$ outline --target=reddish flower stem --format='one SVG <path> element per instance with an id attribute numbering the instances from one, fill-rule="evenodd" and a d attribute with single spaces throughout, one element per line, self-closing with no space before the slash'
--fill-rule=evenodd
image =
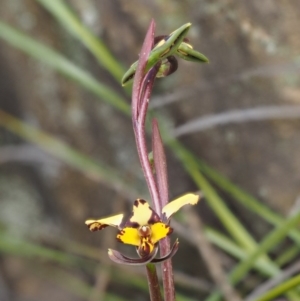
<path id="1" fill-rule="evenodd" d="M 140 92 L 141 105 L 138 113 L 137 120 L 133 117 L 133 124 L 136 141 L 137 148 L 140 161 L 148 187 L 156 212 L 161 212 L 162 207 L 160 203 L 159 193 L 158 189 L 151 165 L 149 161 L 148 153 L 146 142 L 145 125 L 146 117 L 150 96 L 155 79 L 157 73 L 160 65 L 156 65 L 148 72 L 143 81 L 142 86 Z"/>
<path id="2" fill-rule="evenodd" d="M 141 165 L 153 203 L 155 211 L 160 214 L 164 205 L 168 202 L 168 191 L 165 156 L 161 139 L 156 121 L 154 122 L 155 134 L 152 139 L 155 140 L 155 148 L 152 144 L 153 151 L 155 149 L 157 161 L 155 164 L 158 176 L 156 179 L 149 161 L 146 140 L 145 123 L 149 101 L 156 75 L 159 69 L 161 63 L 157 64 L 145 74 L 144 71 L 148 60 L 149 54 L 153 46 L 154 38 L 154 31 L 155 25 L 153 20 L 150 25 L 143 44 L 134 80 L 132 99 L 132 119 L 137 149 Z M 175 301 L 175 294 L 173 274 L 172 264 L 171 260 L 167 260 L 162 265 L 162 270 L 165 300 L 168 301 Z M 151 301 L 162 301 L 156 270 L 154 264 L 147 264 L 147 274 Z M 161 253 L 162 257 L 170 252 L 170 239 L 166 238 L 160 242 Z M 164 183 L 159 183 L 161 181 Z"/>
<path id="3" fill-rule="evenodd" d="M 158 165 L 155 164 L 156 173 L 161 175 L 156 179 L 149 161 L 146 143 L 145 124 L 146 117 L 150 96 L 157 72 L 159 68 L 159 64 L 154 67 L 149 71 L 142 83 L 143 85 L 140 91 L 141 103 L 137 122 L 137 126 L 134 130 L 136 134 L 136 142 L 140 160 L 153 202 L 155 210 L 160 213 L 162 210 L 163 205 L 167 203 L 168 199 L 167 176 L 166 164 L 162 141 L 159 134 L 158 126 L 156 123 L 156 135 L 155 139 L 157 147 L 153 150 L 157 149 L 159 154 L 163 157 Z M 172 263 L 170 259 L 162 263 L 162 273 L 165 298 L 166 301 L 175 301 L 175 296 L 174 281 Z M 165 238 L 160 243 L 161 256 L 168 254 L 170 250 L 170 238 Z M 164 181 L 165 187 L 159 189 L 158 184 L 156 180 Z M 157 156 L 154 156 L 154 162 L 158 162 L 155 160 Z M 166 165 L 164 167 L 160 164 Z M 162 168 L 163 170 L 158 170 Z"/>
<path id="4" fill-rule="evenodd" d="M 159 192 L 160 202 L 160 206 L 163 207 L 169 202 L 168 189 L 167 164 L 163 144 L 160 133 L 157 121 L 154 119 L 152 123 L 152 144 L 154 164 L 156 173 L 156 179 L 157 185 Z M 175 293 L 173 271 L 172 263 L 170 259 L 163 262 L 161 267 L 164 291 L 165 301 L 171 301 L 175 300 Z M 170 240 L 168 236 L 159 242 L 160 248 L 160 253 L 162 257 L 170 252 Z M 161 207 L 160 211 L 160 213 L 162 209 Z"/>
<path id="5" fill-rule="evenodd" d="M 153 301 L 163 301 L 160 289 L 160 287 L 157 274 L 155 265 L 150 263 L 146 265 L 147 275 L 149 289 L 150 295 L 150 300 Z"/>
<path id="6" fill-rule="evenodd" d="M 134 122 L 133 125 L 136 139 L 137 149 L 145 179 L 147 183 L 151 198 L 153 200 L 154 206 L 156 209 L 158 203 L 159 206 L 159 200 L 158 191 L 156 187 L 156 185 L 152 172 L 151 166 L 149 161 L 147 148 L 145 139 L 143 131 L 141 128 L 140 124 L 137 123 L 139 122 Z"/>
<path id="7" fill-rule="evenodd" d="M 175 292 L 174 281 L 173 268 L 171 259 L 170 259 L 163 262 L 161 268 L 162 272 L 162 276 L 164 292 L 165 301 L 174 301 L 175 299 Z M 160 241 L 160 252 L 161 256 L 165 256 L 163 255 L 169 253 L 170 249 L 170 239 L 171 238 L 167 237 Z"/>

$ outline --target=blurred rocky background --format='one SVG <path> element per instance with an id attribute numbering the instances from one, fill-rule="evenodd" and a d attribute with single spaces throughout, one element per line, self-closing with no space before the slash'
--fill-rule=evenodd
<path id="1" fill-rule="evenodd" d="M 300 114 L 299 110 L 300 100 L 299 74 L 300 70 L 300 13 L 298 0 L 273 1 L 191 0 L 178 1 L 122 0 L 109 1 L 93 0 L 69 0 L 68 3 L 83 23 L 97 35 L 125 68 L 137 59 L 143 39 L 151 18 L 156 19 L 156 34 L 167 34 L 187 22 L 193 23 L 188 37 L 194 47 L 210 59 L 210 63 L 201 65 L 180 61 L 178 71 L 168 78 L 157 80 L 152 102 L 153 108 L 168 120 L 181 142 L 195 154 L 233 182 L 281 214 L 288 215 L 295 207 L 299 199 L 300 165 Z M 10 249 L 3 239 L 0 245 L 0 301 L 63 300 L 108 300 L 109 296 L 98 298 L 97 292 L 116 292 L 133 300 L 149 300 L 141 288 L 137 294 L 121 284 L 128 275 L 138 276 L 139 270 L 110 267 L 105 249 L 116 245 L 109 235 L 116 233 L 109 229 L 104 233 L 90 234 L 83 221 L 90 216 L 103 216 L 130 209 L 131 194 L 124 194 L 91 175 L 80 172 L 21 137 L 1 126 L 0 134 L 0 229 L 11 236 L 48 248 L 79 256 L 75 261 L 62 267 L 56 262 L 38 259 L 30 255 L 30 246 Z M 130 119 L 67 78 L 0 39 L 0 109 L 59 139 L 93 159 L 102 161 L 118 171 L 119 176 L 128 180 L 133 189 L 141 193 L 135 197 L 148 197 L 136 152 Z M 78 40 L 74 39 L 37 0 L 1 0 L 0 5 L 0 20 L 26 33 L 31 37 L 51 47 L 91 73 L 101 82 L 130 100 L 120 85 L 107 71 L 97 64 L 94 58 Z M 195 250 L 182 239 L 181 248 L 174 260 L 176 270 L 188 277 L 202 278 L 204 285 L 203 291 L 181 285 L 178 291 L 194 297 L 207 294 L 206 288 L 213 284 Z M 170 193 L 172 197 L 198 189 L 173 154 L 167 150 L 170 184 Z M 228 205 L 257 239 L 269 228 L 266 224 L 254 221 L 252 216 L 228 197 Z M 196 210 L 207 224 L 222 227 L 204 201 Z M 87 260 L 80 250 L 86 246 L 94 246 L 94 252 Z M 216 118 L 213 124 L 202 122 L 207 117 Z M 217 114 L 225 114 L 226 123 L 222 124 Z M 90 285 L 91 289 L 76 284 L 79 280 Z"/>

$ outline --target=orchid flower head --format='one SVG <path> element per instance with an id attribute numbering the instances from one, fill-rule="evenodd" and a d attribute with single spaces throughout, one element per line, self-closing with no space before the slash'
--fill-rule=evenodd
<path id="1" fill-rule="evenodd" d="M 190 61 L 201 63 L 208 63 L 209 61 L 207 57 L 201 53 L 193 49 L 193 46 L 189 42 L 186 36 L 191 26 L 191 23 L 186 23 L 168 35 L 162 35 L 154 37 L 154 46 L 150 53 L 145 71 L 146 72 L 148 71 L 161 60 L 161 65 L 158 72 L 156 76 L 157 78 L 169 76 L 177 70 L 178 66 L 177 60 L 175 56 L 185 60 Z M 138 61 L 135 61 L 126 72 L 121 80 L 122 86 L 127 85 L 134 78 L 137 67 Z"/>
<path id="2" fill-rule="evenodd" d="M 155 212 L 150 206 L 148 202 L 142 199 L 135 200 L 133 207 L 132 213 L 128 219 L 124 222 L 124 214 L 119 214 L 100 219 L 88 219 L 85 223 L 92 232 L 101 230 L 108 226 L 116 227 L 119 231 L 116 238 L 119 242 L 135 246 L 139 257 L 136 259 L 128 257 L 115 250 L 109 249 L 108 254 L 111 259 L 116 262 L 125 264 L 136 265 L 146 264 L 150 262 L 161 262 L 174 256 L 178 249 L 179 240 L 176 240 L 168 254 L 160 258 L 156 258 L 158 247 L 158 242 L 171 234 L 173 230 L 170 226 L 170 217 L 186 204 L 195 205 L 199 199 L 199 195 L 188 193 L 166 204 L 160 213 Z"/>

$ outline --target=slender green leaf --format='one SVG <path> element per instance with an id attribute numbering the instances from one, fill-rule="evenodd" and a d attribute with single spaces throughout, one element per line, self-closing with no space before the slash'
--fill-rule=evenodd
<path id="1" fill-rule="evenodd" d="M 65 163 L 83 172 L 92 179 L 105 183 L 117 191 L 125 195 L 131 199 L 135 197 L 138 192 L 125 182 L 124 179 L 119 176 L 117 172 L 104 164 L 93 160 L 72 148 L 65 143 L 33 127 L 28 125 L 16 118 L 0 110 L 0 124 L 11 131 L 25 139 L 34 143 L 47 152 L 62 160 Z"/>
<path id="2" fill-rule="evenodd" d="M 205 196 L 208 203 L 214 211 L 218 216 L 226 228 L 229 232 L 236 240 L 241 246 L 250 252 L 257 248 L 257 244 L 250 234 L 233 214 L 224 203 L 217 193 L 205 178 L 199 171 L 197 167 L 197 163 L 191 154 L 175 140 L 169 140 L 169 144 L 173 149 L 184 165 L 184 166 L 200 189 L 201 189 Z M 280 270 L 274 264 L 274 274 Z M 272 262 L 266 257 L 262 257 L 270 263 Z"/>
<path id="3" fill-rule="evenodd" d="M 259 245 L 257 249 L 253 252 L 251 252 L 250 256 L 239 265 L 231 272 L 230 277 L 231 281 L 235 283 L 241 280 L 244 275 L 250 270 L 253 264 L 259 256 L 269 251 L 275 247 L 284 239 L 286 235 L 291 229 L 295 228 L 298 223 L 299 225 L 300 219 L 300 212 L 289 218 L 282 224 L 274 229 L 271 233 L 267 235 Z"/>
<path id="4" fill-rule="evenodd" d="M 66 5 L 65 1 L 59 0 L 35 0 L 42 5 L 51 13 L 55 16 L 55 17 L 64 27 L 72 35 L 82 42 L 91 52 L 95 56 L 99 63 L 109 71 L 115 78 L 119 83 L 125 71 L 120 65 L 116 59 L 111 55 L 111 53 L 103 43 L 85 26 L 82 23 L 69 7 Z"/>
<path id="5" fill-rule="evenodd" d="M 277 265 L 281 266 L 286 264 L 290 262 L 298 256 L 299 256 L 300 252 L 300 248 L 299 245 L 295 245 L 284 251 L 279 255 L 275 262 L 276 262 Z"/>
<path id="6" fill-rule="evenodd" d="M 115 107 L 128 116 L 130 112 L 129 104 L 125 100 L 112 90 L 106 86 L 103 85 L 95 79 L 92 75 L 80 68 L 63 56 L 52 49 L 38 42 L 26 35 L 4 23 L 0 21 L 0 37 L 13 46 L 21 50 L 27 54 L 37 59 L 66 76 L 79 83 L 88 90 L 96 94 L 99 98 Z M 52 1 L 48 1 L 46 2 L 52 3 Z"/>
<path id="7" fill-rule="evenodd" d="M 24 241 L 10 236 L 1 231 L 0 232 L 0 253 L 4 253 L 14 255 L 26 257 L 31 257 L 36 259 L 39 258 L 44 260 L 48 260 L 56 262 L 66 266 L 85 266 L 88 262 L 86 259 L 85 265 L 83 264 L 84 260 L 80 260 L 78 257 L 67 254 L 61 251 L 50 249 L 51 248 L 41 246 L 29 241 Z"/>
<path id="8" fill-rule="evenodd" d="M 230 255 L 240 260 L 244 260 L 248 257 L 249 253 L 239 246 L 233 241 L 224 235 L 213 229 L 208 227 L 205 228 L 205 233 L 210 242 L 211 242 L 222 250 L 226 252 Z M 253 269 L 254 268 L 262 274 L 269 277 L 273 277 L 274 275 L 274 265 L 265 260 L 262 260 L 262 258 L 258 258 L 253 265 Z"/>
<path id="9" fill-rule="evenodd" d="M 243 279 L 246 274 L 252 267 L 256 260 L 263 254 L 269 251 L 276 246 L 277 246 L 280 241 L 285 238 L 286 234 L 300 222 L 300 212 L 286 220 L 283 224 L 274 229 L 271 233 L 267 235 L 259 245 L 256 250 L 253 251 L 249 256 L 233 269 L 229 276 L 229 279 L 232 284 L 236 284 Z M 215 301 L 220 300 L 221 296 L 219 292 L 215 292 L 210 295 L 207 301 Z M 298 296 L 294 293 L 290 292 L 289 295 L 292 300 L 298 300 Z"/>
<path id="10" fill-rule="evenodd" d="M 274 300 L 278 297 L 285 294 L 287 292 L 296 287 L 300 285 L 300 275 L 298 275 L 284 282 L 272 289 L 267 292 L 261 296 L 254 300 L 257 301 L 269 301 Z"/>
<path id="11" fill-rule="evenodd" d="M 201 160 L 197 158 L 194 158 L 200 170 L 219 186 L 221 188 L 225 191 L 232 195 L 235 199 L 247 208 L 263 218 L 267 221 L 276 226 L 280 225 L 285 219 L 278 214 L 274 212 L 260 201 L 255 198 L 244 191 L 212 168 L 206 164 Z M 288 235 L 300 246 L 300 230 L 292 229 Z"/>
<path id="12" fill-rule="evenodd" d="M 88 300 L 93 292 L 94 286 L 87 284 L 87 282 L 75 274 L 70 272 L 63 271 L 62 269 L 55 267 L 47 267 L 47 272 L 34 269 L 37 276 L 49 281 L 54 282 L 59 286 L 69 291 L 73 294 L 83 299 Z M 126 299 L 113 293 L 104 292 L 104 299 L 110 301 L 110 300 L 117 301 L 125 301 Z"/>

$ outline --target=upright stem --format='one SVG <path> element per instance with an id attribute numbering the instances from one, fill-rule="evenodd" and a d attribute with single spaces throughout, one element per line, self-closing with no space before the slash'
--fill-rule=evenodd
<path id="1" fill-rule="evenodd" d="M 157 176 L 154 175 L 151 165 L 149 161 L 146 140 L 145 123 L 149 101 L 156 75 L 161 65 L 161 59 L 145 74 L 145 70 L 154 41 L 154 32 L 155 24 L 152 20 L 147 33 L 143 44 L 134 78 L 132 100 L 132 119 L 135 138 L 139 157 L 142 168 L 148 187 L 154 207 L 155 211 L 161 214 L 162 208 L 168 201 L 168 191 L 166 165 L 166 161 L 161 138 L 159 132 L 158 126 L 155 120 L 154 125 L 155 136 L 151 139 L 156 142 L 152 146 L 153 150 L 156 154 L 154 159 Z M 175 295 L 172 265 L 171 261 L 168 260 L 162 264 L 163 282 L 166 301 L 175 301 Z M 158 279 L 155 266 L 151 263 L 146 266 L 150 293 L 151 301 L 162 301 L 162 297 L 160 292 Z M 165 255 L 169 253 L 170 249 L 170 240 L 167 238 L 160 242 L 161 250 L 161 254 Z"/>
<path id="2" fill-rule="evenodd" d="M 151 198 L 153 201 L 155 209 L 159 205 L 159 201 L 158 192 L 152 170 L 149 160 L 148 156 L 148 152 L 144 135 L 145 135 L 144 130 L 141 128 L 145 127 L 140 125 L 135 122 L 133 124 L 136 140 L 137 149 L 140 160 L 141 165 L 143 170 L 146 182 L 147 183 Z"/>
<path id="3" fill-rule="evenodd" d="M 152 145 L 154 164 L 155 169 L 156 173 L 156 181 L 159 193 L 160 201 L 160 206 L 159 212 L 161 212 L 163 207 L 168 203 L 169 199 L 168 186 L 167 167 L 167 163 L 164 149 L 157 121 L 154 119 L 152 123 Z M 175 293 L 173 272 L 172 263 L 170 259 L 163 262 L 161 267 L 164 291 L 164 295 L 165 301 L 175 301 Z M 164 256 L 170 252 L 170 240 L 168 236 L 159 242 L 160 246 L 160 252 L 161 256 Z"/>
<path id="4" fill-rule="evenodd" d="M 174 281 L 173 268 L 171 259 L 170 259 L 163 262 L 161 267 L 163 284 L 165 301 L 175 301 L 175 292 Z M 167 237 L 160 242 L 160 252 L 161 256 L 165 255 L 165 254 L 169 253 L 170 249 L 170 239 L 171 238 Z"/>
<path id="5" fill-rule="evenodd" d="M 150 263 L 146 265 L 147 275 L 149 289 L 150 295 L 150 300 L 153 301 L 163 301 L 160 289 L 160 287 L 157 274 L 155 265 L 151 263 Z"/>
<path id="6" fill-rule="evenodd" d="M 133 127 L 136 141 L 137 149 L 140 161 L 149 190 L 151 198 L 153 202 L 155 210 L 160 213 L 161 207 L 160 203 L 159 194 L 152 168 L 149 161 L 146 140 L 145 124 L 148 106 L 153 84 L 160 65 L 161 64 L 157 64 L 146 74 L 141 84 L 138 103 L 140 104 L 138 108 L 137 116 L 133 115 L 132 119 L 133 123 Z"/>

